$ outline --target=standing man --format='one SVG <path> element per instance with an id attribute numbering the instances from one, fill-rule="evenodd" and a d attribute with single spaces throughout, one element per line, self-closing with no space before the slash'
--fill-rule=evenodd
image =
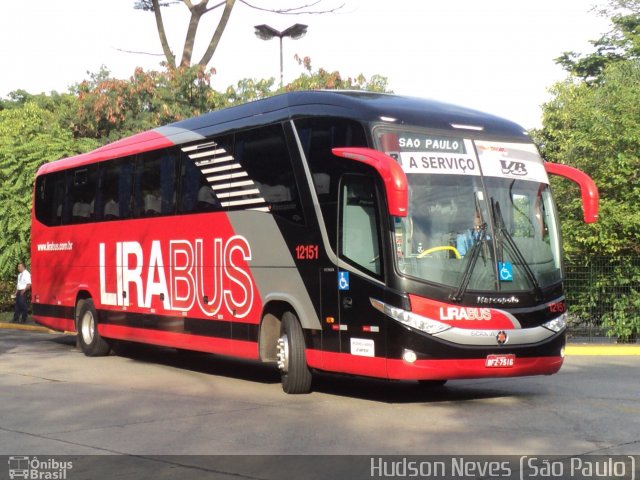
<path id="1" fill-rule="evenodd" d="M 31 286 L 31 275 L 22 262 L 17 264 L 18 273 L 17 286 L 15 296 L 15 307 L 13 319 L 13 323 L 19 322 L 22 323 L 26 323 L 28 313 L 27 294 Z"/>

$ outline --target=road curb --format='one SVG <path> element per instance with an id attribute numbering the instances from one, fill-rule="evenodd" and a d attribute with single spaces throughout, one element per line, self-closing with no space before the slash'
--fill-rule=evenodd
<path id="1" fill-rule="evenodd" d="M 19 330 L 28 331 L 32 331 L 44 333 L 60 333 L 46 327 L 35 324 L 25 323 L 0 322 L 0 329 Z"/>
<path id="2" fill-rule="evenodd" d="M 640 345 L 602 344 L 598 345 L 586 344 L 568 344 L 565 349 L 565 354 L 568 356 L 636 356 L 640 355 Z"/>

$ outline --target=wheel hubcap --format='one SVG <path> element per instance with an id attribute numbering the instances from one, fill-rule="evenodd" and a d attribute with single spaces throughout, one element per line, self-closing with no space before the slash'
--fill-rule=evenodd
<path id="1" fill-rule="evenodd" d="M 86 312 L 83 317 L 82 320 L 81 332 L 84 343 L 88 345 L 92 343 L 94 337 L 95 325 L 95 321 L 93 316 L 91 312 Z"/>
<path id="2" fill-rule="evenodd" d="M 284 334 L 277 340 L 277 365 L 281 372 L 286 373 L 288 372 L 289 362 L 289 351 L 288 338 L 286 334 Z"/>

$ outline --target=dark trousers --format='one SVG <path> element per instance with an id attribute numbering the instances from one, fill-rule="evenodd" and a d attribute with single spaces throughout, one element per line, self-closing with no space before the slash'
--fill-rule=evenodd
<path id="1" fill-rule="evenodd" d="M 13 322 L 17 322 L 19 318 L 21 318 L 21 322 L 25 323 L 27 319 L 28 309 L 27 301 L 27 297 L 25 291 L 21 294 L 17 294 L 15 301 L 15 307 L 14 311 Z"/>

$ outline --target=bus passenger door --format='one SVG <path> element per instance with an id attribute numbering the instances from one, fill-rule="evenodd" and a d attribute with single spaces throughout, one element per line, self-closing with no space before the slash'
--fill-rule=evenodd
<path id="1" fill-rule="evenodd" d="M 380 237 L 380 215 L 375 182 L 371 176 L 359 175 L 343 175 L 340 186 L 338 249 L 340 258 L 354 268 L 338 268 L 336 279 L 338 298 L 340 342 L 344 372 L 382 377 L 386 376 L 386 346 L 383 314 L 372 306 L 370 298 L 384 300 L 383 270 Z"/>

